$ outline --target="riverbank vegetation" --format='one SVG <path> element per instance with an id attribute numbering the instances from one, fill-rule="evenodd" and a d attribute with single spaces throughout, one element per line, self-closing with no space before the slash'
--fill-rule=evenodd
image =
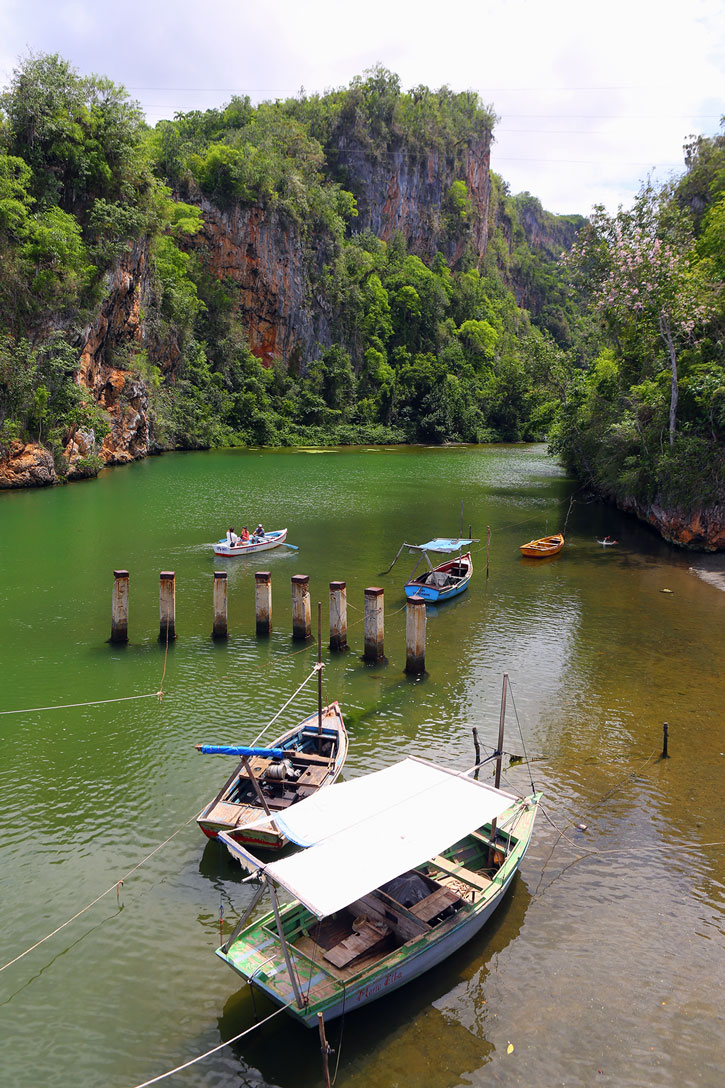
<path id="1" fill-rule="evenodd" d="M 598 207 L 565 260 L 582 304 L 599 319 L 602 332 L 602 346 L 581 369 L 570 370 L 552 438 L 554 449 L 563 455 L 571 468 L 604 494 L 628 505 L 684 510 L 725 504 L 725 137 L 699 138 L 686 145 L 686 174 L 659 189 L 645 183 L 631 208 L 611 216 Z"/>

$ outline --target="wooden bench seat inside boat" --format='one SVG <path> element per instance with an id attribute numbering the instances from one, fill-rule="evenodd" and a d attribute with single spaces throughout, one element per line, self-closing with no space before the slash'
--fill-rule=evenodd
<path id="1" fill-rule="evenodd" d="M 410 907 L 411 912 L 423 921 L 429 922 L 448 907 L 460 902 L 460 896 L 450 888 L 441 886 L 426 897 Z"/>
<path id="2" fill-rule="evenodd" d="M 480 890 L 487 890 L 492 882 L 489 877 L 475 872 L 462 865 L 439 855 L 431 859 L 430 864 L 440 871 L 462 882 Z"/>

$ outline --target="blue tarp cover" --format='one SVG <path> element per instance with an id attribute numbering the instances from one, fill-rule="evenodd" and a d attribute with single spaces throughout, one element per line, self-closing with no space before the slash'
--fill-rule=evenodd
<path id="1" fill-rule="evenodd" d="M 278 748 L 267 748 L 227 745 L 202 745 L 200 751 L 204 754 L 222 754 L 244 756 L 255 756 L 271 758 L 281 758 L 289 754 L 282 749 Z"/>
<path id="2" fill-rule="evenodd" d="M 473 538 L 434 538 L 426 543 L 416 546 L 419 550 L 427 550 L 441 552 L 451 552 L 456 551 L 461 547 L 469 545 L 473 542 Z"/>

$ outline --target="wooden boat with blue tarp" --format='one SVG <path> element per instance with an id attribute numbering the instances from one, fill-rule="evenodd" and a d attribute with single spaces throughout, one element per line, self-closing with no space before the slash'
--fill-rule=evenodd
<path id="1" fill-rule="evenodd" d="M 401 987 L 447 958 L 480 930 L 507 893 L 529 845 L 541 794 L 521 798 L 461 773 L 413 756 L 384 769 L 329 788 L 312 799 L 260 820 L 303 848 L 291 856 L 265 864 L 225 832 L 219 836 L 243 867 L 260 879 L 260 886 L 231 937 L 216 952 L 237 973 L 308 1027 L 317 1026 L 319 1013 L 327 1020 L 345 1014 Z M 247 925 L 265 889 L 270 891 L 273 910 Z M 292 895 L 292 902 L 279 906 L 277 887 Z"/>
<path id="2" fill-rule="evenodd" d="M 404 543 L 399 550 L 389 570 L 391 570 L 404 548 L 411 553 L 419 552 L 419 558 L 404 589 L 406 597 L 421 596 L 427 603 L 438 603 L 459 595 L 467 588 L 473 574 L 473 565 L 470 551 L 463 554 L 462 549 L 477 541 L 473 538 L 443 538 L 439 537 L 419 545 Z M 435 566 L 431 562 L 428 552 L 443 554 L 460 553 L 453 558 L 448 559 Z M 424 558 L 427 564 L 427 570 L 415 577 L 415 571 Z"/>
<path id="3" fill-rule="evenodd" d="M 279 813 L 335 781 L 342 769 L 348 750 L 348 738 L 339 704 L 335 702 L 319 709 L 265 747 L 234 745 L 195 745 L 203 754 L 234 755 L 241 760 L 214 799 L 206 805 L 196 820 L 206 836 L 212 839 L 222 832 L 247 845 L 268 850 L 279 850 L 288 843 L 285 835 L 274 826 L 250 827 L 264 814 Z"/>

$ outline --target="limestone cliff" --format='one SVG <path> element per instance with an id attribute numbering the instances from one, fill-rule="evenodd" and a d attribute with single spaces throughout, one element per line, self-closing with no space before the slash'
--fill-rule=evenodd
<path id="1" fill-rule="evenodd" d="M 111 429 L 98 452 L 106 464 L 126 463 L 149 453 L 148 392 L 145 382 L 130 369 L 133 356 L 143 350 L 148 341 L 142 314 L 149 304 L 151 287 L 148 265 L 148 247 L 144 240 L 131 247 L 107 278 L 107 292 L 96 319 L 83 333 L 78 382 L 89 389 L 96 401 L 109 417 Z M 70 463 L 69 477 L 73 477 L 73 464 L 78 438 L 76 434 L 66 452 Z"/>
<path id="2" fill-rule="evenodd" d="M 340 135 L 332 158 L 357 200 L 358 217 L 353 228 L 357 231 L 369 230 L 387 242 L 397 230 L 405 237 L 409 250 L 424 259 L 432 259 L 439 250 L 454 268 L 469 245 L 481 260 L 487 249 L 490 193 L 490 132 L 484 138 L 458 150 L 456 161 L 436 150 L 421 154 L 403 145 L 392 146 L 382 157 L 370 152 L 358 141 Z M 445 218 L 445 202 L 451 186 L 457 180 L 465 182 L 471 209 L 471 222 L 468 230 L 452 229 Z"/>
<path id="3" fill-rule="evenodd" d="M 205 198 L 199 198 L 205 226 L 193 242 L 208 270 L 220 280 L 232 280 L 238 287 L 237 304 L 253 352 L 266 366 L 279 359 L 287 366 L 293 361 L 304 363 L 314 357 L 318 344 L 326 346 L 332 343 L 328 309 L 321 298 L 315 297 L 314 274 L 320 272 L 325 252 L 325 239 L 318 239 L 317 267 L 308 267 L 298 227 L 275 212 L 265 212 L 261 207 L 237 204 L 224 211 Z"/>

